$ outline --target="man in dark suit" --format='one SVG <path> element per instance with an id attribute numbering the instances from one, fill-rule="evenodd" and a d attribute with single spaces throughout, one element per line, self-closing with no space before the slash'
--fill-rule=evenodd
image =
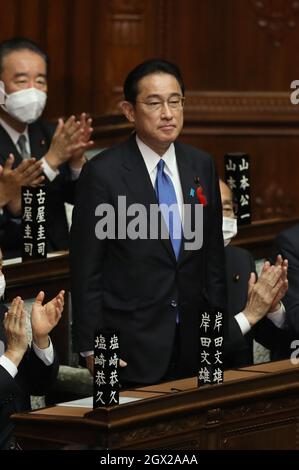
<path id="1" fill-rule="evenodd" d="M 11 414 L 30 409 L 30 394 L 37 395 L 44 395 L 53 384 L 58 372 L 58 361 L 48 334 L 57 324 L 62 314 L 64 299 L 64 291 L 60 292 L 57 296 L 45 305 L 41 305 L 45 294 L 41 291 L 37 296 L 33 305 L 31 314 L 32 336 L 33 340 L 32 346 L 28 346 L 25 324 L 26 318 L 22 298 L 16 297 L 13 301 L 9 310 L 0 300 L 0 449 L 6 449 L 15 448 L 15 441 L 13 437 L 13 424 L 9 418 Z M 1 271 L 2 265 L 2 255 L 0 252 L 0 291 L 2 298 L 5 288 L 4 276 Z"/>
<path id="2" fill-rule="evenodd" d="M 248 297 L 248 283 L 251 273 L 255 273 L 255 266 L 253 258 L 248 251 L 241 248 L 229 245 L 225 247 L 226 267 L 227 290 L 228 296 L 228 312 L 232 318 L 230 332 L 230 339 L 228 352 L 226 360 L 226 368 L 235 368 L 253 364 L 253 339 L 251 330 L 243 334 L 241 327 L 235 316 L 243 311 L 247 303 Z"/>
<path id="3" fill-rule="evenodd" d="M 183 125 L 184 84 L 178 68 L 166 61 L 151 60 L 137 66 L 127 77 L 124 87 L 125 100 L 122 106 L 127 119 L 134 124 L 136 131 L 128 141 L 103 152 L 85 165 L 79 181 L 71 233 L 70 256 L 75 350 L 87 355 L 87 365 L 92 371 L 93 361 L 92 351 L 94 331 L 98 326 L 120 331 L 120 355 L 127 365 L 121 369 L 121 382 L 142 384 L 155 383 L 168 378 L 195 375 L 198 369 L 199 311 L 207 305 L 223 309 L 226 304 L 221 206 L 218 178 L 212 158 L 206 153 L 176 141 Z M 156 237 L 148 233 L 152 222 L 150 208 L 162 206 L 164 196 L 176 201 L 168 237 L 163 239 L 160 232 Z M 188 218 L 195 239 L 202 230 L 203 242 L 200 248 L 193 239 L 188 248 L 185 225 Z M 109 214 L 115 212 L 115 226 L 117 233 L 105 234 L 105 207 Z M 184 218 L 184 238 L 173 233 Z M 196 216 L 200 202 L 204 206 L 202 220 Z M 132 216 L 140 209 L 141 216 L 137 225 Z M 134 227 L 144 233 L 129 235 Z M 123 202 L 119 197 L 124 197 L 128 213 L 121 207 Z M 108 230 L 114 225 L 110 218 Z"/>
<path id="4" fill-rule="evenodd" d="M 284 296 L 288 288 L 287 275 L 288 262 L 285 258 L 284 262 L 280 255 L 276 260 L 276 266 L 270 266 L 270 262 L 265 262 L 259 279 L 257 279 L 254 260 L 248 251 L 230 244 L 231 239 L 237 234 L 237 221 L 234 213 L 232 193 L 230 189 L 224 182 L 220 180 L 220 186 L 223 214 L 223 233 L 225 248 L 227 291 L 228 295 L 229 333 L 229 340 L 227 344 L 225 367 L 229 368 L 242 367 L 253 363 L 253 338 L 271 350 L 276 349 L 278 339 L 280 344 L 286 341 L 284 332 L 285 318 L 285 310 L 281 300 Z"/>
<path id="5" fill-rule="evenodd" d="M 17 167 L 24 160 L 32 156 L 30 168 L 36 166 L 44 175 L 44 183 L 47 189 L 47 221 L 48 251 L 68 249 L 68 227 L 65 211 L 64 202 L 73 203 L 75 184 L 85 160 L 83 152 L 93 144 L 90 140 L 91 128 L 91 121 L 83 113 L 78 123 L 73 115 L 65 122 L 60 118 L 55 132 L 55 126 L 43 122 L 40 118 L 46 103 L 47 95 L 47 83 L 48 59 L 45 53 L 34 43 L 27 39 L 15 38 L 3 42 L 0 46 L 0 79 L 4 82 L 5 94 L 5 103 L 0 109 L 0 164 L 3 166 L 8 158 L 13 159 L 13 168 Z M 4 208 L 5 233 L 1 243 L 5 257 L 20 255 L 21 239 L 20 217 L 21 213 L 21 200 L 20 191 L 16 190 L 14 197 Z M 41 182 L 32 180 L 29 184 Z"/>
<path id="6" fill-rule="evenodd" d="M 278 359 L 290 357 L 292 353 L 295 353 L 298 359 L 298 353 L 294 350 L 299 348 L 299 224 L 298 224 L 280 233 L 275 240 L 275 254 L 278 253 L 289 260 L 289 273 L 288 271 L 289 289 L 283 301 L 286 309 L 286 313 L 285 330 L 288 335 L 288 340 L 287 344 L 277 344 L 277 346 L 273 352 L 273 358 Z"/>

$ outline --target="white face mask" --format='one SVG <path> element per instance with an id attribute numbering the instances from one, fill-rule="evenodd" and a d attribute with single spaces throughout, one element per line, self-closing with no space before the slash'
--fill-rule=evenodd
<path id="1" fill-rule="evenodd" d="M 1 106 L 10 115 L 15 118 L 19 121 L 30 124 L 38 119 L 44 110 L 47 98 L 47 94 L 39 89 L 32 87 L 12 93 L 6 96 L 5 104 Z"/>
<path id="2" fill-rule="evenodd" d="M 5 277 L 2 273 L 0 276 L 0 298 L 2 298 L 4 296 L 6 285 Z"/>
<path id="3" fill-rule="evenodd" d="M 224 246 L 227 246 L 230 242 L 232 238 L 236 236 L 237 232 L 237 220 L 234 218 L 227 217 L 223 217 L 223 221 L 222 228 L 223 232 Z"/>

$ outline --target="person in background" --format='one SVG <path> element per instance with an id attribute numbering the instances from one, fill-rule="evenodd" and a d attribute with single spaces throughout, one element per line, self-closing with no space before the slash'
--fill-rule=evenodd
<path id="1" fill-rule="evenodd" d="M 298 224 L 279 233 L 274 242 L 274 257 L 278 253 L 280 253 L 289 260 L 289 273 L 288 271 L 289 289 L 284 299 L 284 303 L 286 310 L 285 329 L 289 336 L 289 340 L 286 345 L 277 343 L 276 347 L 272 354 L 273 359 L 282 359 L 288 357 L 294 354 L 298 361 L 299 333 L 299 224 Z"/>
<path id="2" fill-rule="evenodd" d="M 2 271 L 2 254 L 0 249 L 0 377 L 0 449 L 14 449 L 19 448 L 13 435 L 14 427 L 9 415 L 30 409 L 30 395 L 45 395 L 54 383 L 58 372 L 58 359 L 52 344 L 49 334 L 59 321 L 63 310 L 64 302 L 64 291 L 60 291 L 58 295 L 43 306 L 44 291 L 39 292 L 32 306 L 31 316 L 32 338 L 32 345 L 28 344 L 26 328 L 26 316 L 23 300 L 19 297 L 14 298 L 9 309 L 6 306 L 2 300 L 5 292 L 5 277 Z"/>
<path id="3" fill-rule="evenodd" d="M 227 288 L 228 296 L 228 311 L 231 319 L 230 326 L 228 348 L 226 354 L 226 368 L 240 367 L 253 364 L 253 338 L 257 339 L 260 343 L 271 349 L 277 347 L 277 338 L 284 341 L 285 308 L 281 301 L 287 291 L 288 285 L 287 275 L 288 261 L 279 255 L 274 266 L 267 261 L 264 263 L 259 279 L 256 273 L 254 260 L 249 252 L 242 248 L 230 245 L 231 240 L 237 235 L 237 220 L 235 216 L 232 192 L 224 182 L 220 179 L 220 188 L 223 216 L 223 235 L 225 248 Z"/>
<path id="4" fill-rule="evenodd" d="M 0 78 L 2 85 L 0 91 L 4 97 L 3 102 L 0 107 L 0 163 L 4 171 L 16 168 L 26 160 L 26 172 L 32 174 L 32 178 L 28 180 L 26 184 L 38 184 L 42 182 L 47 190 L 47 231 L 48 251 L 64 250 L 68 248 L 69 238 L 64 202 L 74 203 L 75 182 L 78 178 L 85 161 L 84 151 L 94 143 L 90 140 L 92 130 L 91 121 L 83 112 L 78 122 L 74 115 L 65 120 L 59 118 L 57 127 L 51 125 L 40 119 L 46 104 L 47 96 L 48 59 L 46 53 L 34 42 L 25 38 L 13 38 L 0 43 Z M 3 227 L 2 248 L 5 257 L 20 256 L 21 240 L 21 227 L 20 223 L 21 207 L 21 192 L 17 189 L 3 209 Z"/>

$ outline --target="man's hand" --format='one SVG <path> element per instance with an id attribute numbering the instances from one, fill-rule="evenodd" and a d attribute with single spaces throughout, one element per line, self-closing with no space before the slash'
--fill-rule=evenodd
<path id="1" fill-rule="evenodd" d="M 76 121 L 80 126 L 80 133 L 76 143 L 70 150 L 71 154 L 71 159 L 70 157 L 69 164 L 75 169 L 80 169 L 84 164 L 86 160 L 84 156 L 84 152 L 90 148 L 91 148 L 94 143 L 92 140 L 90 140 L 93 130 L 92 125 L 92 119 L 87 117 L 86 113 L 82 113 L 80 117 L 80 121 Z"/>
<path id="2" fill-rule="evenodd" d="M 2 168 L 1 165 L 0 180 L 0 206 L 8 205 L 9 210 L 15 215 L 19 215 L 21 211 L 21 186 L 37 186 L 44 180 L 44 176 L 42 174 L 42 162 L 38 161 L 34 158 L 27 159 L 21 162 L 21 163 L 17 168 L 13 169 L 12 168 L 14 162 L 14 158 L 13 154 L 10 154 Z"/>
<path id="3" fill-rule="evenodd" d="M 85 358 L 86 360 L 86 367 L 87 367 L 89 371 L 92 376 L 94 375 L 94 354 L 90 355 Z M 126 367 L 127 365 L 127 363 L 121 359 L 119 361 L 119 366 L 122 367 Z"/>
<path id="4" fill-rule="evenodd" d="M 7 348 L 4 354 L 7 357 L 18 367 L 28 347 L 28 343 L 25 326 L 26 316 L 24 309 L 24 302 L 19 296 L 13 299 L 11 306 L 8 311 L 5 315 L 4 322 L 4 328 L 6 336 L 7 344 Z"/>
<path id="5" fill-rule="evenodd" d="M 276 299 L 279 292 L 282 287 L 284 282 L 282 278 L 283 270 L 281 265 L 271 266 L 269 262 L 265 262 L 259 279 L 256 281 L 254 273 L 251 273 L 248 285 L 248 298 L 246 306 L 243 312 L 252 327 L 254 325 L 267 314 L 274 300 Z"/>
<path id="6" fill-rule="evenodd" d="M 43 300 L 45 295 L 43 291 L 40 291 L 35 300 L 32 307 L 31 318 L 32 332 L 33 340 L 36 346 L 43 350 L 49 346 L 49 340 L 48 335 L 57 324 L 61 317 L 64 305 L 64 293 L 63 289 L 58 295 L 46 304 L 42 305 Z"/>
<path id="7" fill-rule="evenodd" d="M 270 306 L 269 312 L 274 312 L 278 310 L 280 306 L 280 302 L 285 295 L 288 289 L 288 281 L 287 277 L 288 269 L 288 261 L 287 259 L 283 259 L 281 255 L 278 255 L 276 259 L 275 266 L 281 266 L 282 270 L 281 280 L 283 281 L 281 287 L 272 303 L 271 308 Z"/>
<path id="8" fill-rule="evenodd" d="M 66 162 L 70 162 L 72 167 L 80 169 L 85 162 L 84 151 L 88 149 L 93 145 L 93 141 L 89 141 L 92 130 L 91 125 L 91 119 L 87 119 L 86 115 L 84 112 L 81 116 L 79 121 L 76 121 L 75 116 L 68 118 L 65 122 L 60 118 L 55 132 L 52 139 L 50 147 L 45 157 L 46 160 L 52 169 L 57 170 L 60 165 Z"/>

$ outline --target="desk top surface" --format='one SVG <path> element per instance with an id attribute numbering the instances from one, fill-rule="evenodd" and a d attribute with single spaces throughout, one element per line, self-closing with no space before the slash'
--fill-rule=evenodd
<path id="1" fill-rule="evenodd" d="M 193 377 L 134 389 L 120 392 L 120 396 L 124 397 L 139 398 L 140 400 L 120 405 L 112 409 L 134 406 L 141 402 L 148 402 L 149 400 L 153 403 L 152 399 L 180 395 L 180 392 L 196 391 L 200 389 L 208 391 L 227 385 L 236 383 L 248 385 L 242 388 L 248 389 L 249 383 L 253 384 L 261 378 L 279 375 L 287 373 L 299 372 L 299 366 L 291 363 L 288 359 L 284 361 L 274 362 L 260 364 L 253 366 L 236 370 L 229 370 L 224 372 L 224 383 L 217 385 L 207 385 L 197 388 L 197 378 Z M 50 416 L 70 418 L 82 418 L 92 412 L 92 408 L 65 406 L 54 406 L 30 412 L 26 414 L 43 417 Z M 101 410 L 105 410 L 103 407 Z"/>

